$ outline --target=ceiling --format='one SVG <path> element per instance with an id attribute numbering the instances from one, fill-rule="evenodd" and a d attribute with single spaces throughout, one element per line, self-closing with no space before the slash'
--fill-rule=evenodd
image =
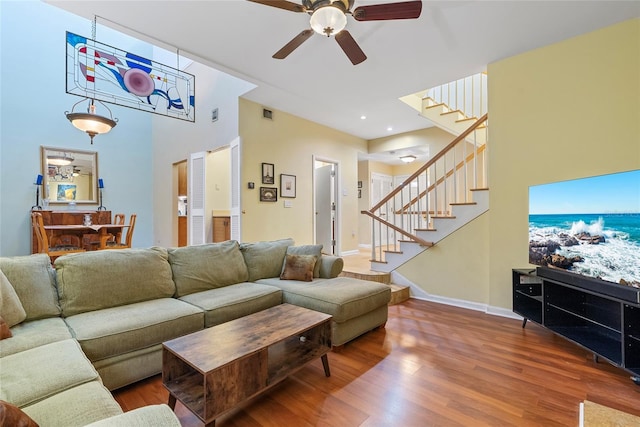
<path id="1" fill-rule="evenodd" d="M 272 55 L 302 30 L 309 28 L 309 16 L 241 0 L 177 1 L 68 1 L 48 0 L 47 2 L 92 20 L 97 15 L 98 24 L 106 25 L 169 50 L 179 48 L 182 55 L 258 85 L 245 97 L 264 106 L 287 112 L 365 139 L 373 139 L 433 126 L 430 122 L 397 98 L 486 70 L 489 63 L 635 17 L 640 17 L 640 1 L 424 1 L 421 17 L 413 20 L 357 22 L 349 15 L 347 28 L 367 56 L 367 60 L 356 66 L 352 65 L 334 40 L 315 34 L 284 60 L 271 59 Z M 395 2 L 356 0 L 354 6 Z"/>

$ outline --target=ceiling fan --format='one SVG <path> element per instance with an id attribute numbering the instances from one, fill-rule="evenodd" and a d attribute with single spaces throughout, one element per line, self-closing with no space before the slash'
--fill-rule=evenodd
<path id="1" fill-rule="evenodd" d="M 368 21 L 406 19 L 415 19 L 420 16 L 422 8 L 422 1 L 418 0 L 393 3 L 364 6 L 357 7 L 352 11 L 354 0 L 302 0 L 302 5 L 284 0 L 247 0 L 249 1 L 294 12 L 307 13 L 311 15 L 310 21 L 311 29 L 305 29 L 272 56 L 276 59 L 284 59 L 310 37 L 315 32 L 329 37 L 333 35 L 335 39 L 352 63 L 356 65 L 366 60 L 366 56 L 350 33 L 345 28 L 347 21 L 346 14 L 352 15 L 356 21 Z"/>

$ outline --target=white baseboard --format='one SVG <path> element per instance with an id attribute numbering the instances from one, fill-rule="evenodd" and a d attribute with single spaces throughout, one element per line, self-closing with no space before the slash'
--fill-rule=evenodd
<path id="1" fill-rule="evenodd" d="M 359 253 L 359 251 L 357 250 L 352 250 L 348 251 L 345 251 L 341 252 L 340 256 L 358 255 Z"/>
<path id="2" fill-rule="evenodd" d="M 361 243 L 357 246 L 360 248 L 364 249 L 368 249 L 370 250 L 372 246 L 370 245 L 372 244 L 367 244 Z"/>
<path id="3" fill-rule="evenodd" d="M 408 286 L 410 289 L 411 297 L 417 299 L 439 303 L 482 312 L 492 315 L 522 320 L 522 317 L 503 307 L 491 306 L 487 304 L 430 294 L 394 270 L 391 274 L 391 282 L 403 286 Z"/>

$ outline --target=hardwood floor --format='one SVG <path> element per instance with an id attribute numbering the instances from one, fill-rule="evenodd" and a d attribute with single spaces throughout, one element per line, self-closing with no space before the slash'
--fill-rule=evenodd
<path id="1" fill-rule="evenodd" d="M 375 330 L 347 344 L 340 353 L 330 352 L 331 378 L 325 378 L 321 361 L 314 362 L 266 392 L 216 420 L 217 427 L 300 426 L 561 426 L 577 426 L 579 402 L 588 400 L 640 416 L 640 387 L 632 383 L 627 373 L 604 362 L 594 363 L 591 353 L 532 323 L 522 330 L 520 321 L 444 305 L 413 299 L 390 307 L 386 329 Z M 149 404 L 166 403 L 168 396 L 159 375 L 114 392 L 116 398 L 125 411 Z M 201 426 L 200 421 L 178 402 L 176 412 L 184 427 Z"/>

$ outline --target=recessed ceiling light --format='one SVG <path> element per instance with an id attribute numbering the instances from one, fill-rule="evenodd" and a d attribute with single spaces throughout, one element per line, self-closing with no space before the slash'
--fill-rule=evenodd
<path id="1" fill-rule="evenodd" d="M 366 118 L 366 116 L 365 115 L 361 115 L 360 119 L 363 120 L 367 119 Z"/>
<path id="2" fill-rule="evenodd" d="M 393 129 L 390 125 L 388 128 L 387 126 L 387 131 L 392 131 Z"/>

